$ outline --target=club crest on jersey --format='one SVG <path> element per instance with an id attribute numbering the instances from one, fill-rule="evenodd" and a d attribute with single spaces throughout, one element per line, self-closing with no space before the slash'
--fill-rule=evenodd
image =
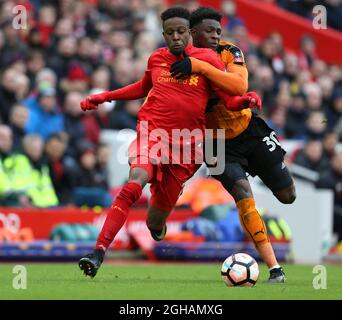
<path id="1" fill-rule="evenodd" d="M 241 51 L 235 51 L 233 55 L 234 55 L 234 62 L 237 63 L 243 63 L 243 58 L 241 53 L 239 52 Z"/>
<path id="2" fill-rule="evenodd" d="M 191 74 L 189 81 L 189 85 L 192 86 L 196 86 L 198 85 L 199 77 L 199 76 L 195 74 Z"/>

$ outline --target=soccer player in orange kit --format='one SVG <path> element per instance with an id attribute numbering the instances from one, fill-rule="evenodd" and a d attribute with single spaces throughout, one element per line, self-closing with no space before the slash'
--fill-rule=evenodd
<path id="1" fill-rule="evenodd" d="M 163 23 L 163 34 L 168 47 L 155 50 L 150 57 L 144 77 L 141 81 L 121 89 L 92 96 L 81 102 L 81 109 L 86 110 L 96 109 L 97 105 L 107 100 L 126 100 L 147 97 L 139 112 L 137 130 L 138 137 L 129 152 L 130 169 L 128 183 L 124 185 L 108 212 L 107 218 L 98 238 L 94 252 L 80 259 L 79 266 L 85 274 L 94 277 L 102 263 L 105 252 L 125 222 L 131 206 L 140 198 L 143 188 L 147 183 L 151 183 L 151 197 L 147 220 L 147 225 L 151 232 L 152 237 L 157 240 L 162 239 L 166 231 L 166 219 L 175 205 L 185 183 L 197 170 L 201 164 L 196 161 L 195 154 L 203 141 L 205 126 L 205 110 L 209 99 L 213 92 L 224 101 L 226 106 L 232 110 L 238 110 L 260 104 L 253 96 L 239 97 L 231 97 L 212 86 L 206 77 L 201 75 L 194 75 L 178 80 L 171 76 L 169 69 L 174 62 L 185 56 L 191 56 L 207 62 L 219 69 L 224 71 L 224 64 L 212 50 L 196 48 L 189 44 L 190 36 L 189 22 L 190 12 L 183 8 L 177 7 L 164 11 L 161 16 Z M 184 143 L 192 146 L 187 158 L 191 162 L 165 163 L 157 159 L 160 154 L 150 154 L 160 142 L 154 132 L 161 129 L 167 137 L 167 141 L 162 148 L 161 152 L 180 142 L 173 140 L 173 130 L 199 130 L 200 134 L 185 141 L 179 146 L 180 152 L 184 152 Z M 147 137 L 139 135 L 142 131 L 147 132 Z M 166 151 L 167 155 L 173 160 L 174 155 Z"/>
<path id="2" fill-rule="evenodd" d="M 251 109 L 246 109 L 234 112 L 226 109 L 222 103 L 218 103 L 206 111 L 206 127 L 213 129 L 225 129 L 225 169 L 223 174 L 212 176 L 220 181 L 225 188 L 233 197 L 237 206 L 241 223 L 247 235 L 251 239 L 262 258 L 269 268 L 270 274 L 268 282 L 279 283 L 285 282 L 285 273 L 278 263 L 268 237 L 265 225 L 256 208 L 252 190 L 246 176 L 246 172 L 253 176 L 258 175 L 265 184 L 273 193 L 280 202 L 287 204 L 293 203 L 296 197 L 294 182 L 284 163 L 284 153 L 274 131 L 260 118 L 253 114 Z M 175 62 L 171 69 L 172 75 L 176 76 L 184 76 L 194 73 L 205 75 L 213 84 L 227 92 L 236 88 L 247 76 L 247 70 L 242 51 L 232 43 L 220 41 L 222 32 L 221 21 L 222 17 L 220 13 L 209 7 L 200 7 L 191 13 L 190 24 L 194 47 L 209 48 L 216 51 L 225 65 L 228 72 L 223 72 L 203 61 L 191 57 Z M 228 81 L 233 75 L 240 75 L 240 81 Z M 221 81 L 224 75 L 226 81 Z"/>

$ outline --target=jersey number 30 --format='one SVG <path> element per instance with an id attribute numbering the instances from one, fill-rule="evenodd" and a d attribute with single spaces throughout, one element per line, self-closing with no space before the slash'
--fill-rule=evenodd
<path id="1" fill-rule="evenodd" d="M 264 137 L 263 140 L 266 144 L 268 147 L 269 145 L 269 151 L 272 152 L 275 150 L 277 145 L 280 146 L 281 146 L 280 142 L 277 139 L 276 135 L 274 131 L 272 131 L 269 137 L 267 136 Z"/>

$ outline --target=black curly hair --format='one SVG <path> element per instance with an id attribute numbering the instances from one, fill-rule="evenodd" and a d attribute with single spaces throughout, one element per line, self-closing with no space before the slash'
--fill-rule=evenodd
<path id="1" fill-rule="evenodd" d="M 162 12 L 160 17 L 164 24 L 164 22 L 169 19 L 177 17 L 179 18 L 183 18 L 189 21 L 190 19 L 190 11 L 185 8 L 180 6 L 176 6 L 168 9 Z"/>
<path id="2" fill-rule="evenodd" d="M 211 7 L 199 7 L 199 8 L 193 11 L 190 16 L 190 28 L 192 28 L 198 24 L 199 24 L 205 19 L 210 19 L 218 21 L 220 24 L 222 19 L 222 15 Z"/>

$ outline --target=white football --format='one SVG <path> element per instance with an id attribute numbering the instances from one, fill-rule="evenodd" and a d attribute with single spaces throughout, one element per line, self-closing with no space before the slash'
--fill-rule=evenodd
<path id="1" fill-rule="evenodd" d="M 228 257 L 223 263 L 221 269 L 221 275 L 223 280 L 227 286 L 254 286 L 258 280 L 259 274 L 259 269 L 258 264 L 254 258 L 249 255 L 245 253 L 237 253 Z"/>

